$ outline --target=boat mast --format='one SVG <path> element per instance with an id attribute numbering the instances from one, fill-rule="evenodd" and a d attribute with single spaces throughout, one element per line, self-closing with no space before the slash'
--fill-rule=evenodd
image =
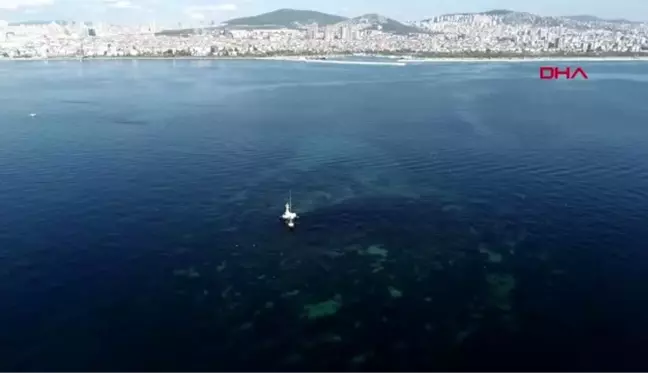
<path id="1" fill-rule="evenodd" d="M 289 190 L 289 207 L 292 208 L 291 197 L 291 190 Z"/>

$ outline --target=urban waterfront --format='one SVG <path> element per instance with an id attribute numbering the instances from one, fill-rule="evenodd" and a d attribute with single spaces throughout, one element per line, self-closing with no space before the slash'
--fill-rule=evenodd
<path id="1" fill-rule="evenodd" d="M 386 66 L 293 63 L 281 61 L 116 60 L 112 61 L 41 61 L 0 63 L 0 176 L 0 320 L 3 370 L 493 370 L 497 369 L 566 370 L 647 369 L 643 356 L 648 328 L 648 306 L 640 298 L 648 289 L 646 266 L 648 191 L 647 66 L 643 63 L 583 62 L 590 79 L 552 82 L 538 80 L 538 64 L 499 63 Z M 279 219 L 290 190 L 298 219 L 295 232 L 288 232 Z"/>
<path id="2" fill-rule="evenodd" d="M 233 19 L 218 25 L 202 21 L 183 26 L 181 22 L 175 27 L 162 28 L 151 22 L 147 24 L 124 26 L 104 22 L 68 21 L 8 22 L 0 20 L 0 59 L 80 57 L 187 57 L 258 57 L 357 54 L 412 56 L 423 57 L 480 57 L 485 58 L 569 56 L 648 56 L 648 23 L 623 20 L 607 20 L 586 16 L 547 17 L 528 13 L 500 10 L 477 13 L 447 14 L 412 22 L 403 23 L 378 14 L 367 14 L 351 18 L 304 10 L 281 9 L 252 17 Z"/>

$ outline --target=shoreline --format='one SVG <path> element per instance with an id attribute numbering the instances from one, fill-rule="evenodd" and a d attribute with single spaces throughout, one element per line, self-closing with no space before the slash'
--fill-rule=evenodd
<path id="1" fill-rule="evenodd" d="M 477 62 L 481 63 L 494 62 L 548 62 L 552 61 L 565 62 L 576 62 L 599 61 L 615 62 L 638 61 L 648 61 L 648 56 L 636 57 L 625 57 L 621 56 L 615 57 L 598 57 L 594 56 L 590 57 L 580 57 L 576 56 L 570 57 L 555 57 L 548 56 L 544 57 L 512 57 L 490 58 L 458 58 L 450 57 L 429 58 L 411 59 L 405 58 L 397 60 L 400 62 L 411 63 L 425 63 L 448 62 Z"/>
<path id="2" fill-rule="evenodd" d="M 196 56 L 160 57 L 133 56 L 115 57 L 90 57 L 82 59 L 74 57 L 30 58 L 0 58 L 0 61 L 73 61 L 83 62 L 90 61 L 104 61 L 127 60 L 133 61 L 142 60 L 222 60 L 229 61 L 233 60 L 248 61 L 283 61 L 317 63 L 334 63 L 382 65 L 386 64 L 402 66 L 409 64 L 436 63 L 479 63 L 502 62 L 585 62 L 589 61 L 596 62 L 648 62 L 648 56 L 633 57 L 617 56 L 569 56 L 515 57 L 497 57 L 493 58 L 477 57 L 437 57 L 411 58 L 400 56 L 370 56 L 328 55 L 326 56 L 288 56 L 254 57 Z M 367 61 L 348 60 L 349 57 L 366 57 Z M 370 61 L 373 59 L 389 59 L 394 61 Z M 315 59 L 320 57 L 328 58 L 324 60 Z"/>

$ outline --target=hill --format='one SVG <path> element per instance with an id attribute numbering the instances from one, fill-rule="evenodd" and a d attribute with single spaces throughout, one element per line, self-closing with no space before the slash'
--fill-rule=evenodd
<path id="1" fill-rule="evenodd" d="M 519 13 L 514 11 L 505 9 L 494 9 L 492 10 L 483 12 L 480 14 L 491 15 L 505 15 L 513 13 Z"/>
<path id="2" fill-rule="evenodd" d="M 640 23 L 622 19 L 605 19 L 590 15 L 558 16 L 544 16 L 523 12 L 517 12 L 505 10 L 494 10 L 496 11 L 483 12 L 479 14 L 499 16 L 504 22 L 513 23 L 529 23 L 546 26 L 555 26 L 562 25 L 578 27 L 586 23 L 592 25 L 596 25 L 598 26 L 606 24 L 611 25 L 616 25 Z"/>
<path id="3" fill-rule="evenodd" d="M 291 9 L 279 9 L 279 10 L 250 17 L 237 18 L 224 22 L 224 25 L 228 27 L 266 27 L 289 28 L 295 28 L 314 23 L 321 25 L 329 25 L 339 23 L 347 20 L 348 18 L 315 11 Z"/>
<path id="4" fill-rule="evenodd" d="M 574 15 L 572 16 L 566 16 L 562 18 L 564 18 L 576 21 L 582 22 L 586 22 L 609 23 L 624 23 L 631 24 L 640 23 L 640 22 L 625 20 L 627 19 L 603 19 L 595 16 L 587 15 Z"/>
<path id="5" fill-rule="evenodd" d="M 9 26 L 32 25 L 44 25 L 54 23 L 61 25 L 67 25 L 68 23 L 67 21 L 59 20 L 28 20 L 26 21 L 15 22 L 11 22 L 10 21 Z"/>
<path id="6" fill-rule="evenodd" d="M 596 22 L 601 21 L 603 20 L 595 16 L 587 15 L 574 15 L 572 16 L 565 16 L 565 18 L 570 19 L 575 21 L 586 22 Z"/>
<path id="7" fill-rule="evenodd" d="M 495 9 L 487 11 L 468 13 L 453 13 L 427 19 L 422 21 L 423 23 L 436 21 L 465 16 L 484 15 L 496 18 L 505 24 L 531 24 L 539 26 L 558 26 L 562 25 L 571 26 L 581 26 L 585 23 L 601 25 L 606 24 L 615 25 L 640 23 L 621 19 L 603 19 L 595 16 L 587 15 L 559 16 L 542 16 L 526 12 L 520 12 L 503 9 Z"/>
<path id="8" fill-rule="evenodd" d="M 480 12 L 447 14 L 423 20 L 410 25 L 373 13 L 363 15 L 358 17 L 348 18 L 316 11 L 292 9 L 285 8 L 254 16 L 232 19 L 225 22 L 219 27 L 233 29 L 270 29 L 285 28 L 298 29 L 314 23 L 323 26 L 338 24 L 347 24 L 362 25 L 362 28 L 370 30 L 379 30 L 387 33 L 398 34 L 427 33 L 434 29 L 433 24 L 439 22 L 457 22 L 469 24 L 474 21 L 474 17 L 479 15 L 491 17 L 501 24 L 517 26 L 522 25 L 532 25 L 538 27 L 554 27 L 563 26 L 585 30 L 597 27 L 603 27 L 610 30 L 622 29 L 639 22 L 632 22 L 624 19 L 608 20 L 588 15 L 579 15 L 559 17 L 551 16 L 542 16 L 526 12 L 520 12 L 504 9 L 496 9 Z M 175 31 L 167 30 L 165 34 L 192 34 L 192 30 L 179 30 Z"/>
<path id="9" fill-rule="evenodd" d="M 417 27 L 404 24 L 393 19 L 382 16 L 378 14 L 366 14 L 361 16 L 353 18 L 344 22 L 345 23 L 350 23 L 356 25 L 365 25 L 364 29 L 373 30 L 379 30 L 387 33 L 398 34 L 425 33 L 426 31 Z"/>

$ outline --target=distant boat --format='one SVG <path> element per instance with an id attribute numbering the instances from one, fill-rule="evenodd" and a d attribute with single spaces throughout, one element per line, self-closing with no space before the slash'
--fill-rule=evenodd
<path id="1" fill-rule="evenodd" d="M 295 221 L 298 217 L 298 215 L 292 211 L 291 190 L 289 193 L 289 199 L 288 203 L 285 204 L 285 211 L 281 217 L 286 223 L 288 227 L 292 229 L 295 225 Z"/>

